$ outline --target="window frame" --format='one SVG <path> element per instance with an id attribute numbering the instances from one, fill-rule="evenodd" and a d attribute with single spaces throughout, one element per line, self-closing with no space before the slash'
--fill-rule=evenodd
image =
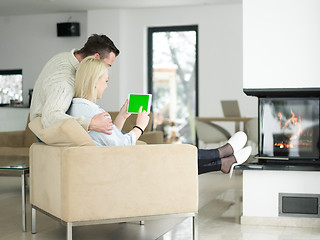
<path id="1" fill-rule="evenodd" d="M 153 38 L 153 33 L 162 32 L 172 32 L 191 31 L 195 31 L 196 33 L 196 39 L 195 52 L 196 50 L 195 58 L 196 56 L 195 63 L 195 113 L 195 117 L 198 117 L 199 101 L 198 93 L 199 91 L 198 84 L 199 80 L 198 63 L 199 55 L 198 46 L 199 38 L 198 25 L 180 25 L 176 26 L 172 26 L 152 27 L 148 27 L 147 52 L 147 66 L 148 88 L 148 93 L 152 94 L 153 84 L 152 80 L 153 72 Z M 197 143 L 197 138 L 196 141 Z"/>

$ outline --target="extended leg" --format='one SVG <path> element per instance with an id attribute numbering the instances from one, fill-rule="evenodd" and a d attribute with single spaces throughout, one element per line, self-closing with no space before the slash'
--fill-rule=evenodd
<path id="1" fill-rule="evenodd" d="M 198 149 L 198 173 L 199 175 L 202 174 L 209 172 L 216 171 L 220 171 L 221 169 L 221 163 L 220 154 L 218 149 Z"/>
<path id="2" fill-rule="evenodd" d="M 227 144 L 223 146 L 216 149 L 198 149 L 198 175 L 210 172 L 218 171 L 222 170 L 221 171 L 227 174 L 230 170 L 231 165 L 235 162 L 235 158 L 232 154 L 233 152 L 232 148 L 230 144 Z"/>
<path id="3" fill-rule="evenodd" d="M 198 149 L 198 159 L 207 160 L 221 159 L 220 158 L 220 154 L 218 149 Z"/>
<path id="4" fill-rule="evenodd" d="M 221 159 L 215 160 L 209 160 L 199 159 L 198 157 L 198 173 L 199 175 L 202 174 L 215 171 L 220 171 L 221 169 Z"/>

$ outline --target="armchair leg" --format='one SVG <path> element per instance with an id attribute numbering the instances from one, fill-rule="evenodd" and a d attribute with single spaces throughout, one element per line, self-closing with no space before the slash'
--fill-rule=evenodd
<path id="1" fill-rule="evenodd" d="M 192 218 L 193 222 L 192 220 L 193 224 L 193 240 L 198 240 L 198 215 L 196 212 L 195 214 Z"/>
<path id="2" fill-rule="evenodd" d="M 26 176 L 24 171 L 23 174 L 21 176 L 22 195 L 22 228 L 23 232 L 26 232 Z"/>
<path id="3" fill-rule="evenodd" d="M 72 224 L 73 223 L 69 222 L 67 224 L 67 240 L 72 240 Z"/>
<path id="4" fill-rule="evenodd" d="M 32 234 L 36 234 L 36 209 L 32 207 L 31 210 L 32 217 L 31 226 L 31 230 Z"/>

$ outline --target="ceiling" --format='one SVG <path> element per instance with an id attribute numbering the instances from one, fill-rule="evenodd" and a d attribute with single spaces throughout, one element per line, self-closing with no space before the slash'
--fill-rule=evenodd
<path id="1" fill-rule="evenodd" d="M 0 16 L 24 15 L 37 14 L 57 13 L 70 12 L 74 12 L 90 10 L 97 9 L 113 9 L 118 8 L 122 9 L 139 8 L 173 7 L 185 6 L 200 5 L 217 4 L 236 3 L 243 2 L 240 0 L 0 0 Z"/>

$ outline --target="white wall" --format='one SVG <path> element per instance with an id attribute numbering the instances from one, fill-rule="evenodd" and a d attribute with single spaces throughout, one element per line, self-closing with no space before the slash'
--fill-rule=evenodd
<path id="1" fill-rule="evenodd" d="M 147 46 L 147 28 L 154 26 L 164 26 L 198 24 L 199 28 L 199 116 L 223 116 L 220 104 L 220 99 L 235 99 L 239 100 L 242 116 L 257 116 L 257 102 L 255 98 L 246 96 L 242 91 L 242 3 L 234 4 L 223 4 L 199 6 L 173 8 L 139 9 L 107 10 L 96 10 L 88 12 L 88 33 L 99 32 L 119 40 L 115 42 L 121 52 L 113 67 L 118 66 L 112 70 L 112 79 L 105 95 L 109 94 L 113 97 L 104 97 L 99 105 L 109 110 L 118 110 L 129 92 L 147 92 L 146 50 Z"/>
<path id="2" fill-rule="evenodd" d="M 18 131 L 22 131 L 25 130 L 29 112 L 29 108 L 23 108 L 19 107 L 15 108 L 9 107 L 1 107 L 0 110 L 0 132 Z"/>
<path id="3" fill-rule="evenodd" d="M 121 74 L 120 67 L 123 60 L 123 51 L 121 41 L 121 16 L 122 10 L 96 10 L 92 11 L 88 11 L 88 28 L 87 30 L 89 35 L 94 34 L 104 34 L 108 36 L 114 43 L 120 51 L 120 55 L 115 60 L 109 73 L 109 77 L 108 88 L 103 95 L 102 99 L 97 101 L 100 106 L 107 111 L 118 111 L 124 102 L 124 99 L 123 102 L 119 96 L 121 89 L 120 82 Z"/>
<path id="4" fill-rule="evenodd" d="M 242 116 L 257 116 L 257 100 L 253 97 L 247 97 L 242 90 L 242 3 L 237 3 L 173 8 L 92 10 L 87 12 L 4 17 L 0 17 L 0 69 L 15 68 L 22 68 L 24 76 L 24 99 L 28 101 L 27 95 L 28 89 L 33 88 L 34 83 L 44 64 L 54 55 L 60 52 L 82 47 L 90 34 L 95 33 L 106 34 L 112 39 L 121 51 L 119 56 L 114 63 L 111 72 L 109 88 L 103 98 L 99 103 L 103 108 L 109 111 L 119 110 L 129 92 L 147 92 L 146 49 L 147 27 L 154 26 L 164 26 L 197 24 L 199 28 L 199 116 L 222 116 L 222 111 L 219 100 L 226 99 L 238 99 Z M 68 20 L 69 16 L 73 16 L 71 20 L 80 22 L 81 28 L 81 37 L 60 38 L 56 37 L 56 23 Z"/>
<path id="5" fill-rule="evenodd" d="M 320 87 L 320 73 L 319 69 L 320 55 L 320 1 L 316 0 L 243 0 L 244 57 L 244 88 L 305 88 Z"/>
<path id="6" fill-rule="evenodd" d="M 0 17 L 0 69 L 17 69 L 21 68 L 23 71 L 23 85 L 24 99 L 25 103 L 28 103 L 28 90 L 33 88 L 35 82 L 44 64 L 52 57 L 58 53 L 65 51 L 70 51 L 74 48 L 81 48 L 87 39 L 87 12 L 82 12 L 80 13 L 68 13 L 54 14 L 34 15 L 18 16 Z M 66 22 L 70 16 L 72 21 L 80 22 L 80 37 L 57 37 L 56 23 L 61 22 Z"/>
<path id="7" fill-rule="evenodd" d="M 279 193 L 311 194 L 320 194 L 320 186 L 317 184 L 309 184 L 319 182 L 320 178 L 319 172 L 293 171 L 275 171 L 247 170 L 243 172 L 243 216 L 250 217 L 278 217 L 279 205 L 279 199 L 278 197 Z"/>

